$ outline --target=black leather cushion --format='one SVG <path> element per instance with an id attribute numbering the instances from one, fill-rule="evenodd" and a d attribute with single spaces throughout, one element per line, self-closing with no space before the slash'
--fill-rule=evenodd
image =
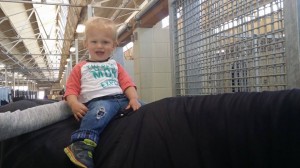
<path id="1" fill-rule="evenodd" d="M 177 97 L 167 98 L 145 105 L 136 112 L 127 111 L 126 115 L 120 115 L 110 123 L 101 136 L 94 155 L 95 168 L 267 168 L 289 168 L 300 167 L 300 90 L 291 90 L 256 93 L 241 93 L 186 97 Z M 36 131 L 5 141 L 3 152 L 3 168 L 10 168 L 54 168 L 69 168 L 74 167 L 63 152 L 63 148 L 69 144 L 71 132 L 78 128 L 79 124 L 72 118 L 65 120 Z"/>

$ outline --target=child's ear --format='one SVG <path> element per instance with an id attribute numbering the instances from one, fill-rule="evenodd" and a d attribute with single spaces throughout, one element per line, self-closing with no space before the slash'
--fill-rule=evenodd
<path id="1" fill-rule="evenodd" d="M 116 40 L 113 44 L 113 48 L 115 48 L 119 45 L 117 45 L 117 42 Z"/>

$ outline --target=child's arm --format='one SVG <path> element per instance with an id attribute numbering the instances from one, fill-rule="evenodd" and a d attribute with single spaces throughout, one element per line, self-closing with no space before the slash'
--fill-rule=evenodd
<path id="1" fill-rule="evenodd" d="M 66 101 L 67 101 L 69 106 L 70 106 L 74 116 L 78 121 L 83 118 L 87 111 L 88 110 L 86 106 L 80 102 L 79 102 L 77 98 L 80 93 L 80 89 L 81 83 L 80 84 L 81 78 L 81 68 L 86 62 L 87 61 L 83 61 L 78 64 L 76 64 L 72 70 L 70 75 L 67 81 L 66 87 L 66 91 L 64 96 Z"/>
<path id="2" fill-rule="evenodd" d="M 135 111 L 141 107 L 141 105 L 138 100 L 138 95 L 136 90 L 135 87 L 131 87 L 133 86 L 129 87 L 124 91 L 124 92 L 128 99 L 129 99 L 129 103 L 127 107 L 125 108 L 127 109 L 131 108 L 130 107 Z"/>
<path id="3" fill-rule="evenodd" d="M 67 101 L 69 106 L 70 106 L 74 116 L 78 122 L 79 121 L 80 121 L 86 113 L 88 110 L 88 109 L 83 103 L 79 102 L 76 95 L 68 95 L 66 98 Z"/>
<path id="4" fill-rule="evenodd" d="M 118 65 L 118 79 L 121 87 L 124 92 L 124 93 L 127 97 L 129 99 L 129 103 L 126 109 L 132 108 L 134 111 L 141 107 L 141 105 L 138 100 L 138 95 L 136 90 L 136 86 L 133 82 L 128 74 L 120 64 L 116 64 Z"/>

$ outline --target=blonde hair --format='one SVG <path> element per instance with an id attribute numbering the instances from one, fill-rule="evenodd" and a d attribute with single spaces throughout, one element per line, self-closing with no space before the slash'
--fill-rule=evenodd
<path id="1" fill-rule="evenodd" d="M 84 39 L 86 40 L 86 36 L 89 31 L 93 29 L 96 29 L 107 32 L 112 34 L 112 38 L 114 42 L 117 42 L 117 28 L 115 22 L 111 20 L 106 18 L 98 17 L 90 17 L 85 23 L 85 35 Z"/>

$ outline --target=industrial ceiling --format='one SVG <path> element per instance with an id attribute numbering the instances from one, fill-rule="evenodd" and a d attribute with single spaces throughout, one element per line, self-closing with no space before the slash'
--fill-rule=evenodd
<path id="1" fill-rule="evenodd" d="M 79 60 L 86 58 L 87 54 L 85 49 L 82 45 L 82 33 L 75 32 L 79 24 L 83 24 L 88 17 L 93 16 L 105 17 L 114 20 L 118 25 L 119 44 L 122 46 L 129 42 L 132 31 L 137 27 L 151 27 L 168 14 L 168 0 L 71 0 L 0 0 L 0 75 L 2 83 L 18 79 L 33 82 L 41 86 L 50 85 L 54 83 L 59 83 L 64 75 L 66 64 L 70 57 L 72 57 L 72 65 L 75 65 L 75 55 Z M 71 47 L 78 48 L 74 53 L 70 52 Z"/>

